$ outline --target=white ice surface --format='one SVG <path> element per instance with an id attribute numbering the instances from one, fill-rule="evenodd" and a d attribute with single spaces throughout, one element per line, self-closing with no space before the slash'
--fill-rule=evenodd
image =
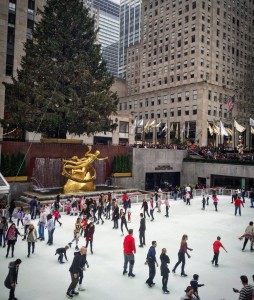
<path id="1" fill-rule="evenodd" d="M 140 249 L 138 236 L 140 204 L 132 204 L 132 222 L 128 224 L 129 228 L 133 228 L 137 249 L 134 268 L 135 278 L 130 278 L 122 275 L 123 267 L 123 239 L 120 230 L 112 230 L 112 221 L 106 220 L 104 225 L 96 225 L 94 239 L 94 255 L 90 255 L 90 250 L 87 257 L 90 267 L 84 274 L 84 285 L 86 290 L 73 299 L 83 299 L 90 300 L 95 299 L 116 300 L 143 299 L 150 300 L 167 298 L 177 300 L 182 296 L 194 273 L 200 274 L 199 282 L 206 285 L 198 290 L 202 300 L 238 299 L 238 294 L 233 293 L 232 288 L 241 288 L 240 275 L 247 275 L 250 281 L 254 270 L 254 252 L 250 253 L 250 245 L 248 244 L 245 252 L 241 252 L 242 242 L 237 239 L 244 231 L 249 222 L 254 219 L 254 209 L 250 207 L 249 198 L 242 212 L 242 216 L 234 216 L 234 208 L 230 197 L 220 196 L 218 212 L 215 212 L 212 204 L 206 207 L 206 211 L 201 211 L 201 197 L 192 200 L 191 206 L 186 206 L 182 200 L 170 201 L 170 218 L 165 217 L 165 208 L 163 204 L 161 213 L 155 212 L 155 221 L 151 222 L 147 218 L 146 247 Z M 76 217 L 63 215 L 61 220 L 63 224 L 62 228 L 57 224 L 54 236 L 54 246 L 49 246 L 44 242 L 37 242 L 34 255 L 27 259 L 27 243 L 19 237 L 16 246 L 14 259 L 20 258 L 22 262 L 20 269 L 18 283 L 16 290 L 16 297 L 20 300 L 39 300 L 50 299 L 55 300 L 66 299 L 66 291 L 70 282 L 69 267 L 73 258 L 74 246 L 67 253 L 69 261 L 61 266 L 57 261 L 55 254 L 56 248 L 65 246 L 73 237 L 73 229 Z M 170 271 L 177 260 L 177 255 L 182 234 L 189 234 L 188 246 L 193 249 L 190 260 L 186 258 L 186 268 L 187 278 L 180 277 L 180 265 L 176 274 L 170 273 L 168 287 L 170 295 L 162 295 L 160 270 L 158 267 L 155 279 L 156 286 L 149 288 L 145 283 L 148 276 L 148 267 L 144 265 L 147 252 L 152 240 L 157 240 L 157 256 L 158 262 L 162 247 L 166 247 L 170 258 Z M 13 258 L 5 259 L 6 249 L 0 248 L 0 300 L 8 299 L 9 290 L 5 288 L 3 283 L 8 271 L 8 264 Z M 221 241 L 228 251 L 226 254 L 222 248 L 219 258 L 219 267 L 215 268 L 210 262 L 213 256 L 212 245 L 218 235 L 222 236 Z M 78 245 L 86 244 L 83 237 Z M 37 224 L 38 220 L 33 223 Z"/>

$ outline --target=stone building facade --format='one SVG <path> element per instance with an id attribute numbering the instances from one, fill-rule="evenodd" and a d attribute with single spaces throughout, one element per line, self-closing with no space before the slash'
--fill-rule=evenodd
<path id="1" fill-rule="evenodd" d="M 134 112 L 137 119 L 143 119 L 145 124 L 148 120 L 155 120 L 157 124 L 161 122 L 171 128 L 167 133 L 171 138 L 180 136 L 182 141 L 189 138 L 199 145 L 216 144 L 226 142 L 233 144 L 238 141 L 238 136 L 227 138 L 212 137 L 207 128 L 207 122 L 218 125 L 220 120 L 229 128 L 232 128 L 234 118 L 247 129 L 244 135 L 245 144 L 252 143 L 249 132 L 248 118 L 254 115 L 252 74 L 254 62 L 253 51 L 253 45 L 254 5 L 253 1 L 234 0 L 202 1 L 172 0 L 142 0 L 141 42 L 128 48 L 127 54 L 126 81 L 128 93 L 119 103 L 119 111 Z M 236 103 L 232 112 L 228 111 L 227 100 L 234 94 L 236 98 Z"/>
<path id="2" fill-rule="evenodd" d="M 37 8 L 42 9 L 46 1 L 44 0 L 24 0 L 20 1 L 12 0 L 1 0 L 0 3 L 0 74 L 0 118 L 4 118 L 5 90 L 5 88 L 2 82 L 10 82 L 10 76 L 16 76 L 16 71 L 20 64 L 21 58 L 24 54 L 23 44 L 27 39 L 32 38 L 32 29 L 37 16 L 36 12 Z M 3 131 L 0 125 L 0 138 L 2 138 Z"/>

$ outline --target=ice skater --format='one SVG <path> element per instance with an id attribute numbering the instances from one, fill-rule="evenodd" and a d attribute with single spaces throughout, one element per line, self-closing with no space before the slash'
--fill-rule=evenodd
<path id="1" fill-rule="evenodd" d="M 168 197 L 166 197 L 164 201 L 164 202 L 166 209 L 166 213 L 165 217 L 169 217 L 169 209 L 170 207 Z"/>
<path id="2" fill-rule="evenodd" d="M 205 210 L 206 200 L 204 195 L 203 194 L 202 203 L 202 210 Z"/>
<path id="3" fill-rule="evenodd" d="M 58 248 L 57 247 L 56 251 L 55 255 L 59 255 L 58 258 L 59 263 L 61 264 L 65 263 L 63 261 L 63 257 L 65 257 L 65 260 L 68 261 L 66 252 L 69 248 L 69 246 L 64 246 L 66 247 Z"/>
<path id="4" fill-rule="evenodd" d="M 211 262 L 212 262 L 213 265 L 215 262 L 215 266 L 217 267 L 219 266 L 218 262 L 219 254 L 219 250 L 221 246 L 225 251 L 226 253 L 227 251 L 224 247 L 221 242 L 220 243 L 221 238 L 222 237 L 218 236 L 216 241 L 213 244 L 214 257 L 213 258 Z"/>
<path id="5" fill-rule="evenodd" d="M 241 206 L 244 207 L 244 203 L 238 195 L 234 201 L 235 211 L 235 217 L 237 214 L 238 211 L 240 216 L 241 216 Z"/>
<path id="6" fill-rule="evenodd" d="M 93 222 L 90 222 L 88 226 L 87 225 L 85 234 L 86 242 L 86 249 L 88 246 L 90 242 L 90 250 L 92 255 L 93 253 L 93 238 L 95 230 L 95 227 Z"/>
<path id="7" fill-rule="evenodd" d="M 145 219 L 146 217 L 146 213 L 147 215 L 150 219 L 150 216 L 148 210 L 148 204 L 146 200 L 147 199 L 143 199 L 143 200 L 142 204 L 141 209 L 143 209 L 143 214 Z"/>
<path id="8" fill-rule="evenodd" d="M 17 283 L 18 277 L 19 267 L 22 262 L 21 259 L 17 259 L 17 260 L 10 262 L 8 268 L 9 268 L 9 272 L 4 282 L 5 287 L 10 290 L 9 296 L 9 300 L 17 300 L 17 298 L 15 298 L 15 290 Z"/>
<path id="9" fill-rule="evenodd" d="M 67 244 L 71 247 L 72 244 L 75 240 L 76 244 L 75 250 L 79 250 L 78 244 L 80 235 L 80 233 L 82 226 L 81 219 L 82 218 L 78 217 L 75 223 L 74 234 L 73 240 Z"/>
<path id="10" fill-rule="evenodd" d="M 200 284 L 198 283 L 199 277 L 199 275 L 198 274 L 194 274 L 193 277 L 193 278 L 190 282 L 190 284 L 194 291 L 194 296 L 195 294 L 196 299 L 200 300 L 199 294 L 198 293 L 198 289 L 199 287 L 203 287 L 204 285 L 205 284 Z"/>
<path id="11" fill-rule="evenodd" d="M 247 244 L 250 239 L 251 246 L 250 251 L 254 251 L 253 247 L 254 239 L 254 231 L 253 222 L 251 221 L 247 227 L 246 226 L 245 232 L 240 238 L 239 236 L 239 240 L 242 240 L 242 238 L 245 238 L 244 241 L 242 249 L 242 251 L 244 251 Z"/>
<path id="12" fill-rule="evenodd" d="M 160 256 L 161 264 L 160 271 L 161 269 L 162 283 L 162 290 L 164 294 L 169 294 L 169 291 L 167 287 L 169 274 L 170 272 L 168 266 L 168 265 L 170 262 L 170 260 L 167 254 L 167 249 L 165 248 L 163 248 Z"/>
<path id="13" fill-rule="evenodd" d="M 188 238 L 188 237 L 185 233 L 182 237 L 180 245 L 180 248 L 178 254 L 178 261 L 171 272 L 175 273 L 178 266 L 182 263 L 181 270 L 181 276 L 187 277 L 186 276 L 188 275 L 185 272 L 184 267 L 185 269 L 185 254 L 187 254 L 188 258 L 192 258 L 191 257 L 187 251 L 187 250 L 191 251 L 194 249 L 188 248 L 187 242 Z"/>
<path id="14" fill-rule="evenodd" d="M 151 196 L 149 203 L 149 207 L 151 219 L 152 222 L 154 219 L 154 214 L 153 216 L 154 212 L 155 206 L 153 198 Z"/>
<path id="15" fill-rule="evenodd" d="M 87 261 L 87 248 L 85 248 L 84 253 L 81 257 L 80 267 L 79 272 L 79 280 L 78 284 L 79 284 L 78 290 L 81 291 L 85 291 L 85 289 L 82 284 L 84 276 L 84 272 L 87 266 L 88 269 L 89 267 L 89 265 Z"/>
<path id="16" fill-rule="evenodd" d="M 139 247 L 143 247 L 145 244 L 145 237 L 146 225 L 146 221 L 144 217 L 143 213 L 140 213 L 140 220 L 139 235 L 140 243 Z"/>
<path id="17" fill-rule="evenodd" d="M 18 230 L 16 227 L 15 223 L 12 223 L 9 228 L 6 235 L 7 247 L 7 251 L 6 258 L 7 258 L 9 254 L 10 248 L 12 248 L 12 257 L 14 257 L 14 253 L 15 245 L 17 240 L 17 236 L 23 236 Z"/>
<path id="18" fill-rule="evenodd" d="M 128 277 L 135 277 L 135 274 L 133 274 L 133 269 L 135 261 L 135 257 L 134 254 L 136 253 L 136 249 L 135 240 L 133 237 L 133 229 L 129 229 L 128 231 L 128 235 L 124 238 L 123 246 L 124 258 L 123 275 L 127 274 L 125 273 L 128 273 Z M 127 269 L 129 263 L 129 271 L 127 272 Z"/>
<path id="19" fill-rule="evenodd" d="M 218 202 L 219 200 L 217 196 L 215 195 L 217 194 L 213 194 L 212 198 L 215 209 L 215 211 L 218 211 Z"/>
<path id="20" fill-rule="evenodd" d="M 27 237 L 28 249 L 28 253 L 27 257 L 30 257 L 31 249 L 32 247 L 32 254 L 34 253 L 35 247 L 35 243 L 37 242 L 38 234 L 37 236 L 37 231 L 33 224 L 30 224 L 28 230 Z"/>
<path id="21" fill-rule="evenodd" d="M 155 264 L 158 268 L 158 264 L 156 258 L 156 251 L 155 249 L 157 245 L 157 243 L 156 241 L 152 241 L 152 244 L 147 254 L 145 265 L 148 265 L 149 269 L 149 276 L 147 280 L 146 279 L 146 283 L 149 287 L 153 287 L 155 284 L 153 281 L 154 278 L 156 274 L 156 269 Z"/>
<path id="22" fill-rule="evenodd" d="M 6 218 L 7 217 L 2 216 L 1 218 L 0 225 L 0 246 L 3 246 L 3 249 L 6 245 L 6 234 L 8 230 L 8 222 Z"/>
<path id="23" fill-rule="evenodd" d="M 123 228 L 124 225 L 127 231 L 128 231 L 127 223 L 125 213 L 123 209 L 121 209 L 120 212 L 121 226 L 120 224 L 122 235 L 122 236 L 124 235 Z"/>

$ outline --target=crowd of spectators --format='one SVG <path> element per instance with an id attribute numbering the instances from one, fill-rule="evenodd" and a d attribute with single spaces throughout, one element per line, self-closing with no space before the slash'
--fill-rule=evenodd
<path id="1" fill-rule="evenodd" d="M 147 149 L 145 148 L 154 149 L 158 149 L 187 150 L 188 152 L 189 157 L 194 157 L 199 158 L 219 160 L 236 160 L 253 161 L 254 159 L 254 153 L 248 152 L 241 154 L 239 154 L 237 150 L 233 151 L 225 150 L 224 149 L 220 147 L 200 146 L 194 144 L 190 145 L 182 144 L 162 144 L 164 145 L 156 144 L 135 144 L 133 145 L 128 145 L 131 146 L 129 147 Z"/>

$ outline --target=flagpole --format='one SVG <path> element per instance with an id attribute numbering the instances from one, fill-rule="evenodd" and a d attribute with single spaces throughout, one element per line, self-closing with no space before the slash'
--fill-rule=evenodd
<path id="1" fill-rule="evenodd" d="M 249 122 L 249 151 L 250 153 L 251 145 L 251 126 Z"/>
<path id="2" fill-rule="evenodd" d="M 168 118 L 166 121 L 166 127 L 167 125 L 166 132 L 166 145 L 168 145 Z"/>
<path id="3" fill-rule="evenodd" d="M 155 124 L 156 125 L 155 128 L 154 132 L 155 130 L 155 136 L 154 141 L 155 139 L 155 145 L 157 145 L 157 118 Z"/>
<path id="4" fill-rule="evenodd" d="M 236 134 L 234 123 L 234 119 L 233 121 L 234 135 L 234 152 L 235 154 L 236 143 L 235 142 L 236 138 L 235 134 Z"/>
<path id="5" fill-rule="evenodd" d="M 143 123 L 142 136 L 142 144 L 144 144 L 144 121 Z"/>

